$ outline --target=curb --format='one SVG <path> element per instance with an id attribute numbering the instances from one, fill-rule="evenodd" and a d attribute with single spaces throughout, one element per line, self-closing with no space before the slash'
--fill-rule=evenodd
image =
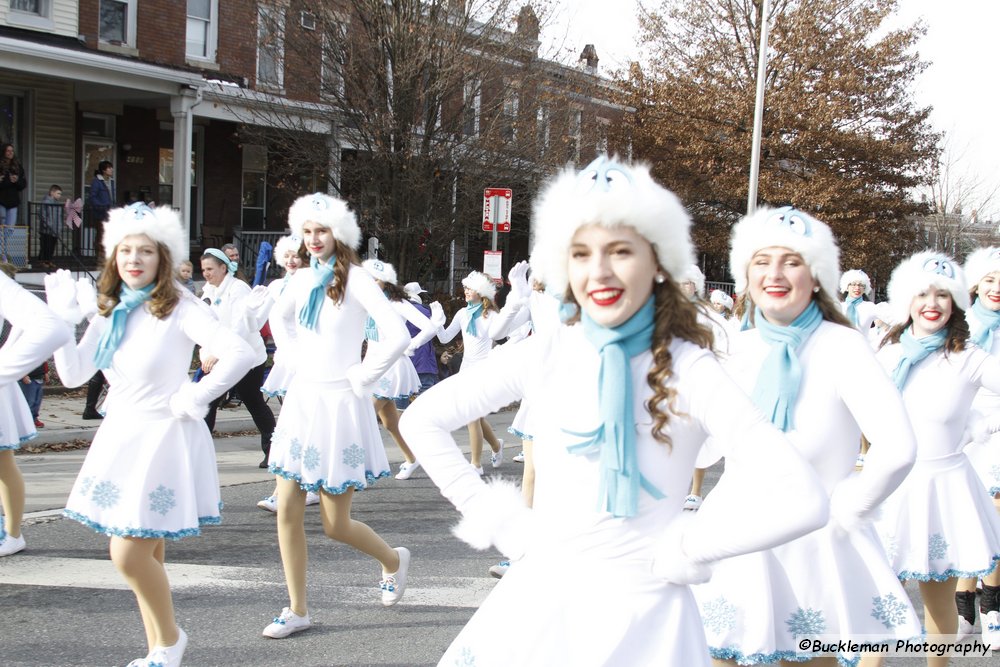
<path id="1" fill-rule="evenodd" d="M 38 431 L 37 437 L 24 444 L 35 447 L 50 445 L 56 445 L 78 440 L 92 442 L 98 426 L 93 427 L 73 428 L 48 431 L 44 429 Z M 223 419 L 217 419 L 214 433 L 233 433 L 256 429 L 253 419 L 248 416 Z"/>

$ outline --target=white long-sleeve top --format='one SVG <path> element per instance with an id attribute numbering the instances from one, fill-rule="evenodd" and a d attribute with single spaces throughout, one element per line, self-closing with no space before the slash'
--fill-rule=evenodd
<path id="1" fill-rule="evenodd" d="M 514 339 L 514 333 L 521 330 L 525 325 L 530 324 L 530 331 L 536 335 L 543 335 L 556 329 L 561 323 L 559 314 L 560 302 L 554 297 L 542 291 L 532 290 L 524 305 L 518 303 L 516 312 L 508 326 L 509 336 Z M 516 340 L 521 340 L 527 337 L 527 332 Z M 507 342 L 517 342 L 512 340 Z M 505 309 L 509 306 L 505 305 Z"/>
<path id="2" fill-rule="evenodd" d="M 323 382 L 348 379 L 348 369 L 361 364 L 360 380 L 365 386 L 377 382 L 409 344 L 410 336 L 402 320 L 371 276 L 361 266 L 351 265 L 344 298 L 340 304 L 335 304 L 325 295 L 317 326 L 313 331 L 298 324 L 299 311 L 307 303 L 314 281 L 312 270 L 300 270 L 291 278 L 271 312 L 271 329 L 275 342 L 283 357 L 291 362 L 297 380 Z M 365 324 L 370 314 L 380 332 L 380 344 L 360 361 Z"/>
<path id="3" fill-rule="evenodd" d="M 493 342 L 502 338 L 507 335 L 511 324 L 518 310 L 512 308 L 504 313 L 491 312 L 486 316 L 477 317 L 475 321 L 475 334 L 471 334 L 466 330 L 469 319 L 468 312 L 464 309 L 457 311 L 450 324 L 437 334 L 439 341 L 445 344 L 449 343 L 460 331 L 463 342 L 463 352 L 462 367 L 485 360 L 493 346 Z"/>
<path id="4" fill-rule="evenodd" d="M 753 485 L 753 493 L 711 495 L 684 534 L 684 551 L 692 561 L 707 562 L 784 542 L 821 526 L 827 521 L 827 505 L 815 475 L 780 433 L 760 413 L 726 375 L 711 352 L 676 339 L 671 345 L 674 373 L 667 383 L 677 389 L 676 412 L 666 430 L 673 442 L 669 446 L 655 440 L 651 433 L 652 418 L 644 405 L 653 392 L 645 381 L 653 359 L 649 350 L 630 359 L 639 466 L 643 475 L 666 497 L 659 500 L 641 491 L 637 516 L 620 519 L 598 509 L 600 466 L 597 460 L 568 452 L 566 447 L 581 440 L 566 431 L 585 432 L 597 427 L 600 356 L 578 326 L 561 326 L 549 335 L 535 335 L 520 344 L 503 346 L 482 363 L 475 375 L 459 373 L 432 387 L 406 411 L 401 422 L 402 433 L 442 494 L 464 513 L 482 501 L 486 486 L 455 445 L 450 432 L 523 396 L 538 413 L 535 455 L 536 477 L 532 515 L 537 517 L 539 540 L 573 551 L 587 550 L 613 557 L 648 559 L 653 556 L 655 539 L 680 513 L 700 445 L 710 435 L 732 443 L 727 475 Z"/>
<path id="5" fill-rule="evenodd" d="M 407 353 L 411 353 L 434 338 L 438 332 L 439 327 L 435 326 L 424 314 L 405 301 L 390 301 L 390 304 L 395 312 L 404 320 L 412 324 L 419 329 L 419 333 L 412 338 L 407 349 Z"/>
<path id="6" fill-rule="evenodd" d="M 254 354 L 249 345 L 212 315 L 209 309 L 186 290 L 181 290 L 181 300 L 166 318 L 158 319 L 149 312 L 147 303 L 133 310 L 128 316 L 124 334 L 108 368 L 103 371 L 110 387 L 105 405 L 109 415 L 116 411 L 153 412 L 161 413 L 169 410 L 169 398 L 183 386 L 190 384 L 189 372 L 194 344 L 221 352 L 217 365 L 194 386 L 194 400 L 205 405 L 237 382 L 254 364 Z M 70 387 L 83 385 L 97 370 L 94 361 L 95 352 L 103 332 L 110 324 L 109 318 L 99 315 L 94 317 L 78 344 L 68 343 L 55 351 L 56 368 L 64 385 Z"/>
<path id="7" fill-rule="evenodd" d="M 59 347 L 73 339 L 71 329 L 51 311 L 42 300 L 30 293 L 5 274 L 0 271 L 0 319 L 9 321 L 14 329 L 21 332 L 16 336 L 12 333 L 8 341 L 0 350 L 0 384 L 21 380 L 27 373 L 40 365 Z"/>
<path id="8" fill-rule="evenodd" d="M 973 344 L 961 352 L 951 352 L 946 355 L 940 350 L 931 354 L 910 370 L 902 395 L 916 435 L 919 460 L 943 457 L 959 452 L 966 443 L 962 437 L 972 405 L 973 398 L 982 387 L 994 393 L 1000 393 L 1000 361 Z M 898 364 L 903 347 L 896 343 L 883 347 L 877 358 L 890 376 Z M 875 452 L 879 443 L 872 439 L 873 446 L 870 452 Z"/>
<path id="9" fill-rule="evenodd" d="M 260 331 L 268 315 L 267 309 L 255 309 L 247 307 L 247 299 L 251 293 L 251 287 L 231 274 L 227 274 L 218 288 L 207 283 L 203 290 L 203 297 L 207 298 L 212 311 L 221 323 L 228 327 L 249 344 L 254 354 L 254 367 L 266 361 L 267 355 Z M 202 348 L 214 357 L 220 357 L 219 351 L 211 348 Z"/>
<path id="10" fill-rule="evenodd" d="M 868 332 L 877 316 L 876 306 L 873 302 L 862 300 L 856 307 L 859 322 L 858 325 L 858 330 L 864 333 Z M 839 303 L 842 314 L 847 317 L 848 304 L 846 300 Z"/>
<path id="11" fill-rule="evenodd" d="M 1000 411 L 1000 393 L 992 391 L 988 387 L 983 387 L 977 392 L 972 405 L 973 410 L 984 416 L 995 412 Z M 972 308 L 966 310 L 966 318 L 972 337 L 976 336 L 986 327 L 976 315 Z M 995 358 L 1000 358 L 1000 330 L 994 333 L 991 348 L 985 351 Z"/>
<path id="12" fill-rule="evenodd" d="M 874 445 L 866 456 L 864 470 L 851 481 L 850 509 L 857 517 L 867 513 L 893 492 L 912 467 L 916 456 L 916 442 L 905 407 L 895 386 L 882 370 L 864 336 L 852 328 L 824 321 L 799 348 L 797 354 L 802 370 L 801 383 L 793 415 L 794 428 L 786 434 L 818 474 L 826 492 L 831 495 L 838 484 L 853 472 L 862 431 Z M 772 347 L 761 338 L 759 330 L 750 329 L 735 337 L 733 351 L 725 365 L 726 370 L 748 395 L 753 392 L 761 367 Z"/>

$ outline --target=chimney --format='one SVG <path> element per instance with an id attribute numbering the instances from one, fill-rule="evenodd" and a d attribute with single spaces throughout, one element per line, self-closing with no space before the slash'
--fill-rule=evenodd
<path id="1" fill-rule="evenodd" d="M 595 73 L 597 69 L 599 58 L 597 54 L 595 46 L 592 44 L 586 44 L 579 58 L 580 63 L 584 65 L 586 70 L 591 73 Z"/>
<path id="2" fill-rule="evenodd" d="M 517 17 L 517 26 L 515 34 L 526 40 L 533 41 L 537 41 L 539 34 L 539 20 L 531 5 L 524 5 L 520 10 Z"/>

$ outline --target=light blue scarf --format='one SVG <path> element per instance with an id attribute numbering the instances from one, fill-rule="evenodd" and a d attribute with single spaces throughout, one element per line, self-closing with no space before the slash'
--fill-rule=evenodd
<path id="1" fill-rule="evenodd" d="M 994 311 L 987 308 L 981 304 L 981 300 L 977 298 L 973 304 L 971 309 L 981 325 L 983 325 L 983 329 L 971 337 L 972 342 L 984 350 L 990 352 L 993 344 L 994 334 L 995 330 L 1000 326 L 1000 311 Z"/>
<path id="2" fill-rule="evenodd" d="M 948 335 L 948 326 L 935 333 L 918 339 L 912 335 L 909 328 L 904 331 L 900 337 L 903 353 L 893 373 L 893 379 L 897 387 L 901 392 L 904 387 L 911 369 L 929 355 L 943 346 Z"/>
<path id="3" fill-rule="evenodd" d="M 149 299 L 156 284 L 152 283 L 136 291 L 123 284 L 119 294 L 119 302 L 112 311 L 110 318 L 110 326 L 106 327 L 98 343 L 94 359 L 96 367 L 101 370 L 110 368 L 113 356 L 119 345 L 124 334 L 128 315 L 133 310 Z"/>
<path id="4" fill-rule="evenodd" d="M 769 323 L 758 307 L 755 312 L 755 323 L 762 339 L 770 345 L 770 352 L 763 362 L 751 397 L 754 403 L 775 426 L 786 432 L 794 428 L 793 414 L 800 386 L 802 371 L 796 352 L 823 321 L 822 315 L 814 300 L 789 326 L 779 326 Z"/>
<path id="5" fill-rule="evenodd" d="M 324 301 L 326 288 L 334 277 L 334 268 L 336 264 L 336 256 L 331 257 L 329 263 L 323 264 L 314 255 L 311 259 L 310 265 L 313 273 L 314 284 L 310 291 L 307 302 L 300 310 L 298 319 L 299 324 L 311 330 L 315 330 Z"/>
<path id="6" fill-rule="evenodd" d="M 654 302 L 651 296 L 644 305 L 627 321 L 615 328 L 608 328 L 596 323 L 584 312 L 582 316 L 584 335 L 600 354 L 599 389 L 599 412 L 601 423 L 596 430 L 585 433 L 563 431 L 570 435 L 587 438 L 584 442 L 567 447 L 569 453 L 600 457 L 601 479 L 598 510 L 610 512 L 614 517 L 630 517 L 637 513 L 640 487 L 656 499 L 665 497 L 639 473 L 636 443 L 636 424 L 633 413 L 632 379 L 629 359 L 650 348 L 654 327 Z"/>
<path id="7" fill-rule="evenodd" d="M 863 301 L 863 295 L 853 298 L 849 298 L 844 301 L 847 305 L 846 316 L 855 328 L 859 328 L 860 322 L 857 310 L 857 305 Z"/>
<path id="8" fill-rule="evenodd" d="M 469 334 L 475 336 L 476 332 L 475 320 L 482 315 L 483 305 L 481 300 L 475 303 L 468 301 L 465 311 L 469 316 L 466 331 Z"/>
<path id="9" fill-rule="evenodd" d="M 365 328 L 365 339 L 374 342 L 378 342 L 379 340 L 378 328 L 373 318 L 369 315 L 366 321 Z"/>

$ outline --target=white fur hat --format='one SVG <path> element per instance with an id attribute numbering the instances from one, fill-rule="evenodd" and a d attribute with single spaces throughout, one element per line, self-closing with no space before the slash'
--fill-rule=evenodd
<path id="1" fill-rule="evenodd" d="M 496 285 L 486 274 L 476 271 L 472 271 L 469 275 L 462 280 L 462 285 L 475 291 L 481 296 L 489 299 L 494 300 L 496 292 Z"/>
<path id="2" fill-rule="evenodd" d="M 546 285 L 547 291 L 560 297 L 565 293 L 568 282 L 568 257 L 571 240 L 579 227 L 595 224 L 607 227 L 630 225 L 654 246 L 659 264 L 677 281 L 693 262 L 694 254 L 689 232 L 691 222 L 690 217 L 678 198 L 653 180 L 646 164 L 626 164 L 601 155 L 579 173 L 568 167 L 548 183 L 534 203 L 532 229 L 535 241 L 530 258 L 533 279 Z"/>
<path id="3" fill-rule="evenodd" d="M 374 279 L 389 283 L 396 284 L 397 280 L 397 274 L 393 266 L 388 263 L 373 259 L 368 259 L 361 263 L 363 267 Z"/>
<path id="4" fill-rule="evenodd" d="M 178 213 L 169 206 L 161 206 L 153 209 L 142 203 L 135 203 L 128 206 L 110 210 L 108 219 L 103 225 L 102 246 L 106 258 L 113 256 L 115 247 L 128 235 L 144 234 L 154 241 L 161 243 L 169 250 L 174 267 L 190 257 L 190 244 Z"/>
<path id="5" fill-rule="evenodd" d="M 682 276 L 678 278 L 678 282 L 685 282 L 689 281 L 694 283 L 696 296 L 703 297 L 705 288 L 705 277 L 703 273 L 696 264 L 692 264 Z"/>
<path id="6" fill-rule="evenodd" d="M 295 235 L 281 237 L 274 246 L 274 260 L 283 266 L 284 262 L 284 255 L 288 252 L 298 253 L 302 245 L 302 238 Z"/>
<path id="7" fill-rule="evenodd" d="M 361 232 L 354 214 L 343 200 L 321 193 L 314 193 L 297 198 L 288 211 L 288 222 L 294 236 L 304 237 L 302 232 L 305 222 L 312 221 L 330 229 L 337 240 L 353 249 L 357 249 L 361 241 Z"/>
<path id="8" fill-rule="evenodd" d="M 717 305 L 721 305 L 728 310 L 732 310 L 734 306 L 734 302 L 731 296 L 721 290 L 716 289 L 711 292 L 710 297 L 710 303 Z"/>
<path id="9" fill-rule="evenodd" d="M 761 249 L 772 247 L 787 248 L 801 255 L 821 287 L 831 296 L 836 296 L 839 274 L 839 249 L 831 231 L 827 225 L 807 214 L 791 207 L 786 206 L 777 209 L 761 208 L 738 222 L 733 229 L 731 243 L 730 268 L 735 281 L 735 289 L 738 294 L 748 287 L 747 272 L 752 256 Z"/>
<path id="10" fill-rule="evenodd" d="M 926 251 L 916 254 L 900 263 L 893 272 L 888 285 L 888 293 L 890 308 L 889 314 L 895 324 L 905 323 L 909 318 L 909 310 L 913 298 L 923 291 L 933 286 L 949 290 L 956 308 L 968 310 L 970 302 L 963 271 L 952 259 L 943 254 L 932 251 Z"/>
<path id="11" fill-rule="evenodd" d="M 420 286 L 419 282 L 414 281 L 406 284 L 404 287 L 404 291 L 408 294 L 410 300 L 418 303 L 422 303 L 421 297 L 419 295 L 427 291 Z"/>
<path id="12" fill-rule="evenodd" d="M 863 270 L 853 269 L 844 272 L 841 277 L 840 282 L 840 292 L 847 292 L 850 284 L 856 282 L 864 283 L 865 288 L 863 294 L 870 295 L 872 291 L 871 282 L 869 277 Z"/>
<path id="13" fill-rule="evenodd" d="M 970 291 L 977 288 L 980 281 L 988 274 L 994 272 L 1000 272 L 1000 248 L 994 247 L 989 247 L 985 248 L 980 248 L 971 253 L 967 258 L 964 267 L 964 272 L 967 282 L 967 287 Z"/>

